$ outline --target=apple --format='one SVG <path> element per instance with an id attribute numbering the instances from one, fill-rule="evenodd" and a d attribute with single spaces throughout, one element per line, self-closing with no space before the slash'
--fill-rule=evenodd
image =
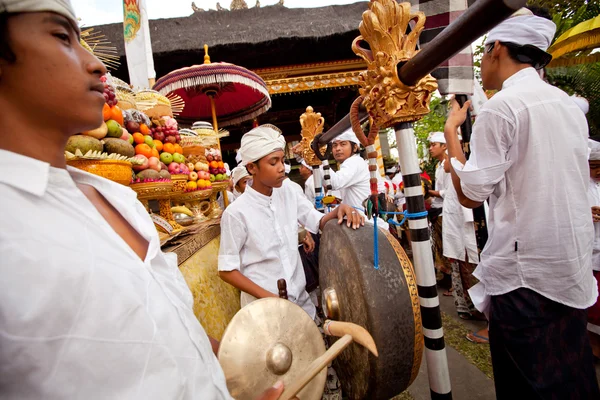
<path id="1" fill-rule="evenodd" d="M 139 132 L 140 128 L 140 124 L 132 120 L 129 120 L 125 125 L 126 130 L 131 133 L 134 133 Z"/>
<path id="2" fill-rule="evenodd" d="M 199 161 L 195 163 L 194 168 L 197 171 L 202 171 L 204 170 L 203 165 L 203 163 L 199 162 Z"/>
<path id="3" fill-rule="evenodd" d="M 174 162 L 173 157 L 170 153 L 164 152 L 163 151 L 160 155 L 160 162 L 161 160 L 164 164 L 169 165 Z"/>
<path id="4" fill-rule="evenodd" d="M 200 171 L 200 169 L 196 169 L 194 164 L 190 162 L 186 164 L 189 170 L 192 171 L 197 170 L 195 171 Z"/>
<path id="5" fill-rule="evenodd" d="M 167 136 L 166 138 L 165 136 L 164 143 L 169 143 L 176 144 L 176 138 L 172 136 Z"/>
<path id="6" fill-rule="evenodd" d="M 149 168 L 159 172 L 161 171 L 161 167 L 160 160 L 156 157 L 150 157 L 148 160 Z"/>
<path id="7" fill-rule="evenodd" d="M 124 128 L 122 128 L 122 136 L 120 138 L 121 140 L 128 141 L 130 140 L 130 136 L 132 139 L 132 135 Z"/>
<path id="8" fill-rule="evenodd" d="M 210 182 L 214 182 L 216 178 L 215 175 L 211 174 L 210 174 L 209 178 Z"/>
<path id="9" fill-rule="evenodd" d="M 155 147 L 155 144 L 153 140 L 152 136 L 149 135 L 145 135 L 144 138 L 144 143 L 151 147 L 151 148 Z"/>
<path id="10" fill-rule="evenodd" d="M 178 153 L 174 153 L 173 156 L 173 160 L 176 162 L 181 163 L 185 163 L 185 158 L 182 154 Z"/>
<path id="11" fill-rule="evenodd" d="M 174 174 L 179 174 L 180 172 L 180 166 L 178 163 L 172 162 L 168 165 L 168 169 L 169 173 Z M 161 154 L 166 154 L 164 153 L 163 153 Z"/>
<path id="12" fill-rule="evenodd" d="M 196 172 L 192 171 L 193 172 L 190 172 L 188 177 L 189 179 L 189 180 L 193 181 L 197 181 L 198 179 L 198 174 Z"/>
<path id="13" fill-rule="evenodd" d="M 139 154 L 132 157 L 142 161 L 144 162 L 140 165 L 135 164 L 133 165 L 133 169 L 136 171 L 141 171 L 147 169 L 149 166 L 149 161 L 147 157 L 143 155 Z"/>
<path id="14" fill-rule="evenodd" d="M 189 174 L 191 172 L 189 168 L 184 163 L 180 163 L 180 169 L 181 169 L 183 174 Z"/>
<path id="15" fill-rule="evenodd" d="M 218 174 L 215 176 L 215 180 L 217 181 L 221 181 L 223 180 L 223 176 L 222 174 Z"/>
<path id="16" fill-rule="evenodd" d="M 167 165 L 163 162 L 162 161 L 160 162 L 161 166 L 161 170 L 168 170 Z"/>
<path id="17" fill-rule="evenodd" d="M 209 153 L 206 157 L 207 161 L 209 162 L 213 161 L 213 156 L 210 154 Z"/>
<path id="18" fill-rule="evenodd" d="M 158 132 L 157 130 L 154 134 L 154 139 L 158 140 L 162 142 L 164 142 L 165 138 L 165 134 L 162 132 Z"/>

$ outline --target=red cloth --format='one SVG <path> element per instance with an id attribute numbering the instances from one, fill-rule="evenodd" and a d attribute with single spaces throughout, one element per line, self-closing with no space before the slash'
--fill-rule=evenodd
<path id="1" fill-rule="evenodd" d="M 597 299 L 596 303 L 588 309 L 588 322 L 594 325 L 600 326 L 600 300 Z M 600 271 L 593 271 L 593 274 L 596 279 L 598 287 L 599 293 L 600 291 Z"/>

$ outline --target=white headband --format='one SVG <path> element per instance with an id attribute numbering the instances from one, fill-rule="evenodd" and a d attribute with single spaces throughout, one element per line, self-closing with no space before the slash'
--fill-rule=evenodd
<path id="1" fill-rule="evenodd" d="M 280 150 L 284 150 L 286 142 L 283 136 L 276 130 L 269 126 L 260 126 L 253 129 L 244 135 L 241 140 L 241 146 L 238 152 L 241 154 L 242 162 L 245 165 L 250 162 L 254 162 L 275 151 Z"/>
<path id="2" fill-rule="evenodd" d="M 489 32 L 485 44 L 495 43 L 496 41 L 513 43 L 519 45 L 533 45 L 541 50 L 546 51 L 550 45 L 556 31 L 556 25 L 551 21 L 547 19 L 533 15 L 520 15 L 508 19 L 498 25 Z"/>

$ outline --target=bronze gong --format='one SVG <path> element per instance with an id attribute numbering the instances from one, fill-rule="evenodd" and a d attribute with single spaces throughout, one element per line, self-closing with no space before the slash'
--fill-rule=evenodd
<path id="1" fill-rule="evenodd" d="M 379 254 L 379 269 L 374 269 L 374 229 L 368 225 L 356 231 L 334 221 L 330 221 L 324 228 L 319 255 L 319 280 L 323 295 L 323 305 L 328 318 L 352 323 L 362 326 L 371 334 L 379 351 L 379 357 L 375 357 L 362 346 L 351 344 L 333 363 L 341 383 L 344 395 L 351 399 L 390 399 L 405 390 L 417 376 L 421 362 L 423 347 L 422 325 L 416 280 L 412 264 L 395 238 L 387 232 L 378 228 Z"/>

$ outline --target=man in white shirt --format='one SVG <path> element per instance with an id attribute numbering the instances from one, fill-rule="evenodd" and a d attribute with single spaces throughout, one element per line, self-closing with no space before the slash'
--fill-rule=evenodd
<path id="1" fill-rule="evenodd" d="M 462 108 L 454 101 L 445 128 L 445 134 L 453 167 L 452 180 L 462 205 L 473 209 L 489 199 L 489 237 L 478 267 L 474 274 L 481 282 L 469 291 L 476 306 L 490 317 L 489 334 L 497 397 L 501 399 L 522 398 L 600 398 L 586 326 L 586 309 L 596 301 L 598 292 L 591 266 L 593 228 L 587 196 L 589 169 L 587 162 L 587 123 L 584 115 L 566 93 L 545 83 L 534 68 L 543 68 L 552 57 L 546 52 L 557 28 L 551 21 L 530 14 L 510 18 L 493 29 L 487 36 L 481 70 L 484 88 L 500 90 L 482 108 L 474 127 L 471 142 L 472 155 L 466 163 L 457 135 L 457 129 L 464 121 L 469 101 Z"/>
<path id="2" fill-rule="evenodd" d="M 443 205 L 446 187 L 450 184 L 450 175 L 444 169 L 444 160 L 446 152 L 446 141 L 442 132 L 431 132 L 428 137 L 430 144 L 429 150 L 432 158 L 438 160 L 435 173 L 435 190 L 429 190 L 429 194 L 432 198 L 431 203 L 431 208 L 429 211 L 429 218 L 432 225 L 432 243 L 435 266 L 440 273 L 450 276 L 452 272 L 451 265 L 447 258 L 443 256 Z M 450 295 L 451 289 L 444 294 Z"/>
<path id="3" fill-rule="evenodd" d="M 301 160 L 299 171 L 301 176 L 304 181 L 304 193 L 308 200 L 313 204 L 315 204 L 315 188 L 313 175 L 312 168 L 303 160 Z"/>
<path id="4" fill-rule="evenodd" d="M 589 139 L 589 145 L 590 151 L 589 160 L 590 174 L 588 190 L 588 198 L 591 209 L 594 228 L 594 239 L 592 255 L 592 266 L 593 274 L 600 286 L 600 142 Z M 593 353 L 596 357 L 600 358 L 600 301 L 597 300 L 595 304 L 588 309 L 588 330 Z"/>
<path id="5" fill-rule="evenodd" d="M 67 0 L 0 0 L 0 105 L 4 111 L 0 144 L 0 255 L 0 398 L 5 399 L 212 399 L 230 399 L 223 374 L 207 336 L 192 311 L 192 296 L 177 266 L 176 256 L 162 253 L 157 232 L 149 216 L 130 188 L 65 165 L 64 148 L 69 136 L 98 127 L 102 121 L 104 64 L 81 46 L 77 21 Z M 279 384 L 262 399 L 277 399 L 284 389 Z"/>
<path id="6" fill-rule="evenodd" d="M 337 218 L 340 224 L 344 217 L 348 218 L 348 226 L 358 227 L 363 221 L 357 212 L 347 205 L 343 205 L 326 215 L 318 212 L 304 196 L 301 190 L 285 176 L 284 157 L 285 138 L 268 124 L 253 129 L 242 137 L 240 152 L 244 164 L 253 178 L 252 186 L 247 186 L 243 195 L 224 211 L 221 221 L 221 238 L 218 265 L 221 278 L 241 291 L 242 307 L 258 298 L 278 297 L 277 281 L 282 278 L 286 280 L 289 300 L 299 305 L 314 319 L 315 315 L 315 307 L 305 289 L 306 281 L 298 249 L 298 222 L 313 234 L 317 234 L 327 221 Z"/>

